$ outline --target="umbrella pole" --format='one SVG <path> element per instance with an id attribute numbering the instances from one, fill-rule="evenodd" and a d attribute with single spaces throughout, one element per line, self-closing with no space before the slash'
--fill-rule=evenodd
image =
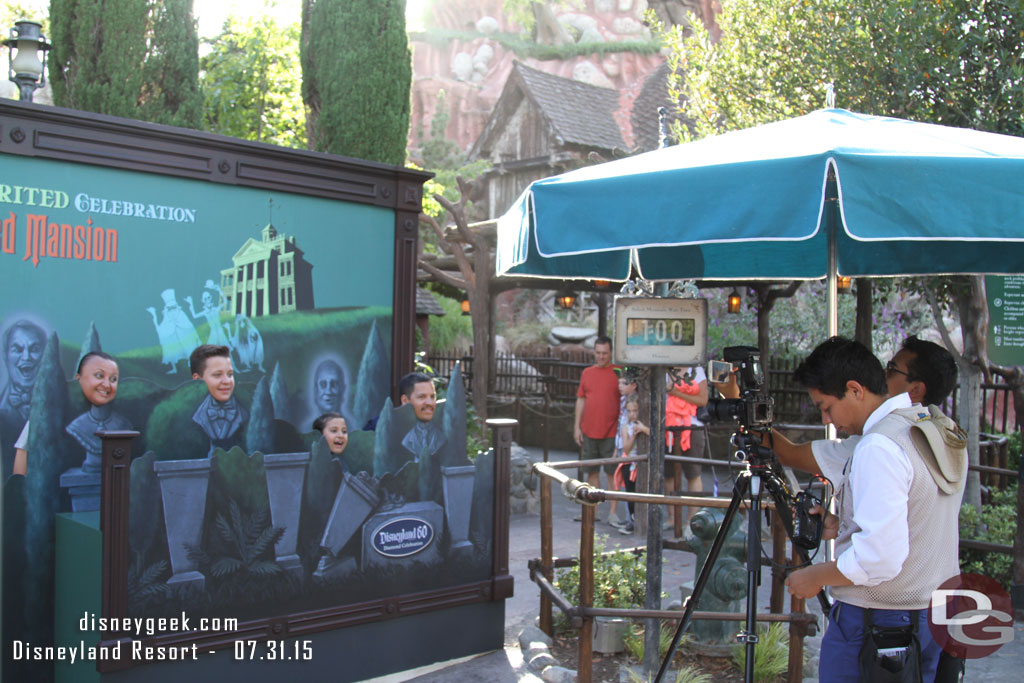
<path id="1" fill-rule="evenodd" d="M 837 288 L 838 280 L 838 265 L 837 226 L 838 200 L 833 169 L 829 169 L 829 179 L 826 186 L 826 224 L 828 241 L 827 246 L 827 329 L 829 338 L 838 335 L 838 292 Z"/>
<path id="2" fill-rule="evenodd" d="M 838 335 L 838 251 L 837 238 L 838 222 L 837 218 L 838 210 L 838 198 L 833 168 L 830 168 L 826 191 L 825 203 L 827 234 L 828 241 L 827 246 L 827 326 L 829 338 Z M 825 561 L 829 562 L 835 559 L 835 538 L 825 542 Z M 837 435 L 835 426 L 830 423 L 826 425 L 825 434 L 825 439 L 835 439 Z M 830 513 L 836 513 L 834 498 L 830 503 Z"/>

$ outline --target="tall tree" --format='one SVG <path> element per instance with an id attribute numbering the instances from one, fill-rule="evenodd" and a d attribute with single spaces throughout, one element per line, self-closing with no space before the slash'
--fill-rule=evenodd
<path id="1" fill-rule="evenodd" d="M 203 126 L 203 98 L 199 86 L 198 33 L 192 13 L 193 0 L 162 0 L 151 5 L 149 47 L 143 71 L 143 86 L 140 95 L 141 112 L 137 117 L 149 121 L 197 129 Z"/>
<path id="2" fill-rule="evenodd" d="M 270 15 L 260 17 L 239 18 L 229 15 L 220 34 L 206 43 L 210 50 L 201 59 L 206 124 L 209 131 L 240 138 L 292 147 L 306 147 L 305 116 L 302 105 L 299 55 L 300 23 L 281 25 Z"/>
<path id="3" fill-rule="evenodd" d="M 397 165 L 404 164 L 410 116 L 411 58 L 405 29 L 405 3 L 400 0 L 368 0 L 358 3 L 347 0 L 303 0 L 301 53 L 303 98 L 307 107 L 307 131 L 310 149 Z"/>
<path id="4" fill-rule="evenodd" d="M 1024 42 L 1024 9 L 1018 0 L 946 0 L 930 2 L 911 0 L 732 0 L 718 18 L 723 34 L 717 43 L 698 22 L 693 22 L 693 34 L 687 37 L 679 26 L 665 33 L 671 48 L 670 62 L 682 72 L 669 86 L 683 113 L 694 122 L 692 129 L 676 128 L 677 137 L 688 139 L 804 114 L 823 105 L 825 84 L 834 83 L 839 106 L 853 110 L 1024 136 Z M 965 353 L 959 357 L 964 398 L 961 418 L 971 435 L 972 464 L 976 462 L 980 411 L 976 401 L 981 374 L 989 372 L 984 341 L 986 314 L 983 280 L 975 279 L 951 289 L 950 308 L 960 313 Z M 969 481 L 966 501 L 979 501 L 976 474 Z"/>
<path id="5" fill-rule="evenodd" d="M 201 98 L 198 86 L 198 40 L 192 13 L 192 0 L 50 0 L 51 53 L 49 59 L 49 75 L 55 103 L 61 106 L 113 115 L 197 128 L 201 125 Z"/>
<path id="6" fill-rule="evenodd" d="M 50 80 L 55 104 L 66 107 L 131 118 L 137 117 L 139 97 L 143 81 L 143 68 L 146 52 L 146 30 L 148 18 L 148 0 L 125 0 L 117 2 L 102 0 L 51 0 L 50 7 L 51 42 L 53 46 L 48 59 Z"/>

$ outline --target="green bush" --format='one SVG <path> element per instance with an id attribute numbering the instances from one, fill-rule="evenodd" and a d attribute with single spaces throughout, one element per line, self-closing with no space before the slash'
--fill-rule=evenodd
<path id="1" fill-rule="evenodd" d="M 599 534 L 595 539 L 594 550 L 594 589 L 593 606 L 613 608 L 639 608 L 644 605 L 646 590 L 646 563 L 644 551 L 619 550 L 604 552 L 608 536 Z M 557 570 L 554 584 L 565 597 L 574 605 L 580 605 L 579 585 L 580 573 L 579 565 Z M 556 630 L 563 632 L 569 630 L 568 620 L 560 612 L 556 624 Z"/>
<path id="2" fill-rule="evenodd" d="M 993 490 L 990 503 L 983 506 L 980 513 L 973 505 L 965 504 L 961 507 L 959 518 L 960 539 L 970 539 L 1012 546 L 1016 535 L 1017 519 L 1017 482 L 1013 482 L 1009 487 L 1003 490 Z M 962 572 L 982 574 L 995 580 L 1008 589 L 1012 582 L 1012 554 L 996 553 L 970 549 L 962 549 L 960 553 L 960 567 Z"/>
<path id="3" fill-rule="evenodd" d="M 774 623 L 766 627 L 759 627 L 759 641 L 755 647 L 754 678 L 755 683 L 768 683 L 776 680 L 787 671 L 789 653 L 787 628 L 781 623 Z M 733 661 L 740 671 L 745 671 L 746 659 L 746 645 L 735 645 L 733 649 Z"/>

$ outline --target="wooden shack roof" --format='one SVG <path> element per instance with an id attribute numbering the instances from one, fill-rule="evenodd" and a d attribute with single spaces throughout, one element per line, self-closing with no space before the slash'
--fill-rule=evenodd
<path id="1" fill-rule="evenodd" d="M 523 97 L 527 98 L 541 115 L 549 127 L 553 137 L 563 144 L 604 150 L 627 149 L 614 115 L 619 107 L 619 92 L 613 89 L 600 87 L 550 74 L 526 66 L 516 61 L 489 121 L 469 154 L 470 158 L 486 157 L 491 147 L 511 121 Z"/>

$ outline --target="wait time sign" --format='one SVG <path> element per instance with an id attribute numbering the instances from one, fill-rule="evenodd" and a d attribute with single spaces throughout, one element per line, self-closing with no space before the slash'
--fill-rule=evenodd
<path id="1" fill-rule="evenodd" d="M 1024 275 L 1011 275 L 1009 276 L 986 276 L 986 286 L 989 314 L 989 324 L 987 345 L 990 361 L 1001 366 L 1024 365 Z"/>

